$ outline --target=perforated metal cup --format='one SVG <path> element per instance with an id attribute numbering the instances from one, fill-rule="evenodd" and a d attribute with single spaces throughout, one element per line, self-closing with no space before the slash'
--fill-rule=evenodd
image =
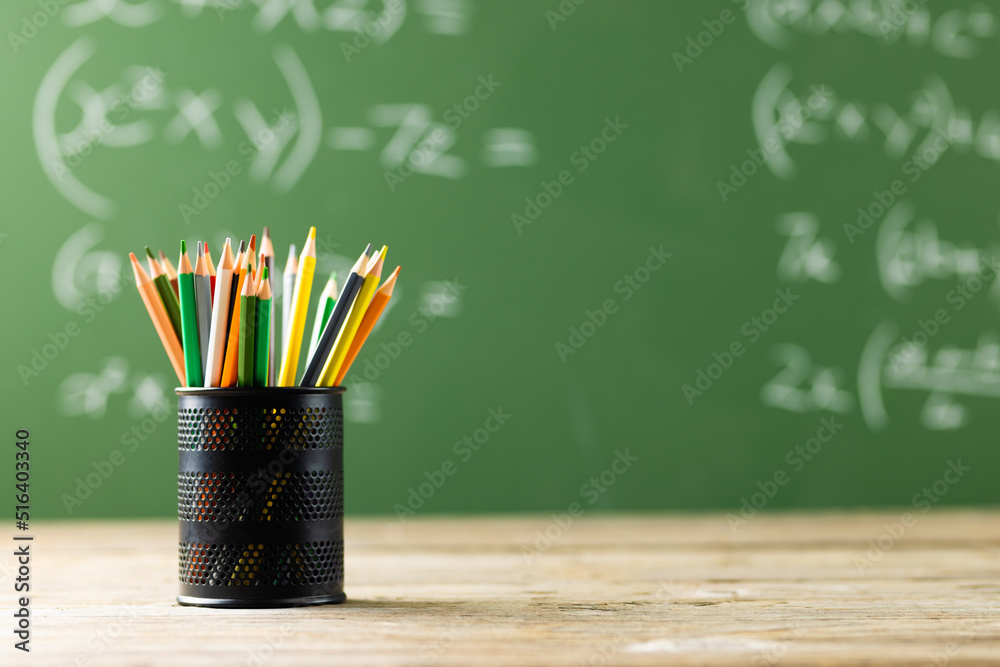
<path id="1" fill-rule="evenodd" d="M 177 388 L 179 465 L 178 481 L 180 604 L 219 607 L 280 607 L 343 602 L 343 587 L 343 388 Z"/>

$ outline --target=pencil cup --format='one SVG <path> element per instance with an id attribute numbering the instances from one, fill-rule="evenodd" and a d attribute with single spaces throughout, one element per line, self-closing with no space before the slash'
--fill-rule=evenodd
<path id="1" fill-rule="evenodd" d="M 325 388 L 288 387 L 284 388 L 177 388 L 179 465 L 178 488 L 180 604 L 230 608 L 299 606 L 342 602 L 344 573 L 343 510 L 343 387 Z"/>

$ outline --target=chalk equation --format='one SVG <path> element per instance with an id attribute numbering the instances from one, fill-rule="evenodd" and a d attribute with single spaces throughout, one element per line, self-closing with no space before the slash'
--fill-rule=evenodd
<path id="1" fill-rule="evenodd" d="M 930 282 L 952 282 L 947 298 L 949 304 L 959 306 L 981 293 L 988 293 L 993 303 L 1000 306 L 1000 281 L 995 280 L 1000 268 L 1000 240 L 981 248 L 967 241 L 943 238 L 940 230 L 955 228 L 952 220 L 937 221 L 920 213 L 912 200 L 888 201 L 892 191 L 877 192 L 873 202 L 877 207 L 858 207 L 845 227 L 863 233 L 874 228 L 874 248 L 879 282 L 884 291 L 893 301 L 904 303 L 912 300 L 915 288 Z M 838 282 L 842 274 L 835 255 L 842 250 L 851 251 L 851 234 L 821 234 L 820 216 L 813 212 L 803 211 L 781 215 L 776 222 L 777 233 L 788 238 L 778 258 L 776 273 L 784 281 L 794 283 L 813 281 L 827 284 Z M 887 205 L 879 204 L 879 196 Z"/>
<path id="2" fill-rule="evenodd" d="M 926 168 L 918 162 L 933 163 L 947 150 L 970 153 L 992 162 L 1000 162 L 1000 109 L 992 108 L 974 114 L 969 108 L 956 103 L 945 81 L 937 75 L 927 75 L 922 86 L 910 95 L 911 103 L 905 108 L 894 107 L 882 101 L 850 99 L 841 95 L 829 84 L 815 83 L 792 87 L 793 69 L 785 63 L 776 63 L 765 75 L 754 92 L 751 110 L 751 121 L 757 141 L 766 158 L 762 161 L 778 179 L 788 181 L 796 176 L 797 166 L 788 149 L 794 145 L 816 146 L 835 142 L 852 144 L 877 143 L 885 156 L 891 159 L 909 158 L 914 168 Z"/>
<path id="3" fill-rule="evenodd" d="M 782 344 L 771 348 L 772 361 L 782 369 L 762 386 L 759 396 L 765 406 L 797 413 L 824 411 L 845 414 L 858 408 L 865 423 L 872 431 L 883 431 L 891 424 L 886 404 L 888 395 L 914 393 L 925 396 L 919 416 L 920 425 L 929 430 L 939 431 L 960 429 L 972 423 L 972 410 L 961 398 L 1000 399 L 1000 333 L 991 330 L 981 333 L 974 347 L 965 348 L 950 344 L 933 345 L 935 338 L 952 320 L 946 310 L 940 310 L 925 319 L 919 319 L 910 331 L 903 332 L 895 322 L 886 319 L 876 327 L 865 342 L 857 368 L 856 395 L 848 389 L 848 374 L 844 369 L 815 362 L 809 351 L 797 344 Z"/>
<path id="4" fill-rule="evenodd" d="M 998 34 L 998 20 L 995 11 L 985 3 L 971 2 L 967 6 L 940 11 L 933 3 L 912 0 L 749 0 L 746 9 L 747 21 L 753 33 L 765 44 L 778 49 L 790 49 L 798 42 L 830 35 L 860 35 L 884 45 L 907 44 L 917 48 L 929 47 L 939 54 L 951 58 L 968 59 L 978 54 L 987 40 L 995 39 Z"/>
<path id="5" fill-rule="evenodd" d="M 374 43 L 385 43 L 401 29 L 411 13 L 420 19 L 420 24 L 428 33 L 442 35 L 464 35 L 470 30 L 475 7 L 472 0 L 177 0 L 83 0 L 66 6 L 62 14 L 64 23 L 71 27 L 83 27 L 105 20 L 125 28 L 142 28 L 158 22 L 176 10 L 189 20 L 208 15 L 225 22 L 235 12 L 245 12 L 251 15 L 250 22 L 253 29 L 260 34 L 270 33 L 283 23 L 291 23 L 308 34 L 320 31 L 369 35 Z"/>
<path id="6" fill-rule="evenodd" d="M 135 148 L 160 136 L 170 145 L 194 142 L 209 151 L 219 151 L 227 144 L 218 115 L 226 102 L 216 89 L 193 90 L 160 69 L 136 65 L 125 67 L 119 80 L 103 86 L 94 84 L 79 74 L 81 68 L 95 53 L 98 45 L 86 36 L 69 45 L 44 75 L 35 99 L 32 122 L 36 152 L 46 176 L 59 193 L 81 211 L 101 220 L 115 216 L 116 202 L 83 182 L 74 170 L 95 151 Z M 363 152 L 376 154 L 391 188 L 412 174 L 453 179 L 463 178 L 469 171 L 469 158 L 449 152 L 459 141 L 458 129 L 501 84 L 486 76 L 470 83 L 470 94 L 445 110 L 439 120 L 430 105 L 418 103 L 373 104 L 363 125 L 324 127 L 320 102 L 305 66 L 291 47 L 279 43 L 272 50 L 272 60 L 288 91 L 288 106 L 282 109 L 263 109 L 248 97 L 238 97 L 229 104 L 244 136 L 238 150 L 248 163 L 247 173 L 254 183 L 268 184 L 277 195 L 289 192 L 301 178 L 323 146 L 338 155 Z M 539 159 L 533 133 L 517 127 L 488 129 L 479 137 L 478 162 L 488 168 L 529 167 Z M 56 110 L 64 99 L 80 110 L 76 126 L 63 130 L 57 129 Z"/>

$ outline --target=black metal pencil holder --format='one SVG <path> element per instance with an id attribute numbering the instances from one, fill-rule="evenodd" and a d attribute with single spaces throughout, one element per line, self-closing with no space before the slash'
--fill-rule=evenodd
<path id="1" fill-rule="evenodd" d="M 343 602 L 343 569 L 343 388 L 177 388 L 179 465 L 178 488 L 180 604 L 219 607 L 281 607 Z"/>

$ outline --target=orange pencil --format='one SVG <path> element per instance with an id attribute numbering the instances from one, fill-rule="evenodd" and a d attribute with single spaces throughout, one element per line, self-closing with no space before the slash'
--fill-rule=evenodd
<path id="1" fill-rule="evenodd" d="M 134 273 L 138 290 L 160 339 L 167 353 L 181 386 L 186 386 L 183 358 L 183 349 L 154 285 L 150 278 L 140 265 L 134 253 L 130 253 L 130 259 Z"/>
<path id="2" fill-rule="evenodd" d="M 175 295 L 179 295 L 178 271 L 166 256 L 162 250 L 158 250 L 158 254 L 160 259 L 160 263 L 174 291 Z"/>
<path id="3" fill-rule="evenodd" d="M 239 326 L 241 311 L 241 304 L 238 296 L 233 306 L 230 323 L 228 341 L 224 360 L 222 377 L 220 387 L 232 387 L 237 385 L 238 373 Z M 243 252 L 239 273 L 237 296 L 242 293 L 245 282 L 248 278 L 248 260 L 249 252 Z"/>
<path id="4" fill-rule="evenodd" d="M 355 335 L 351 343 L 340 370 L 335 378 L 333 385 L 339 387 L 349 369 L 375 325 L 390 299 L 400 270 L 398 265 L 391 275 L 376 292 L 366 311 Z"/>

